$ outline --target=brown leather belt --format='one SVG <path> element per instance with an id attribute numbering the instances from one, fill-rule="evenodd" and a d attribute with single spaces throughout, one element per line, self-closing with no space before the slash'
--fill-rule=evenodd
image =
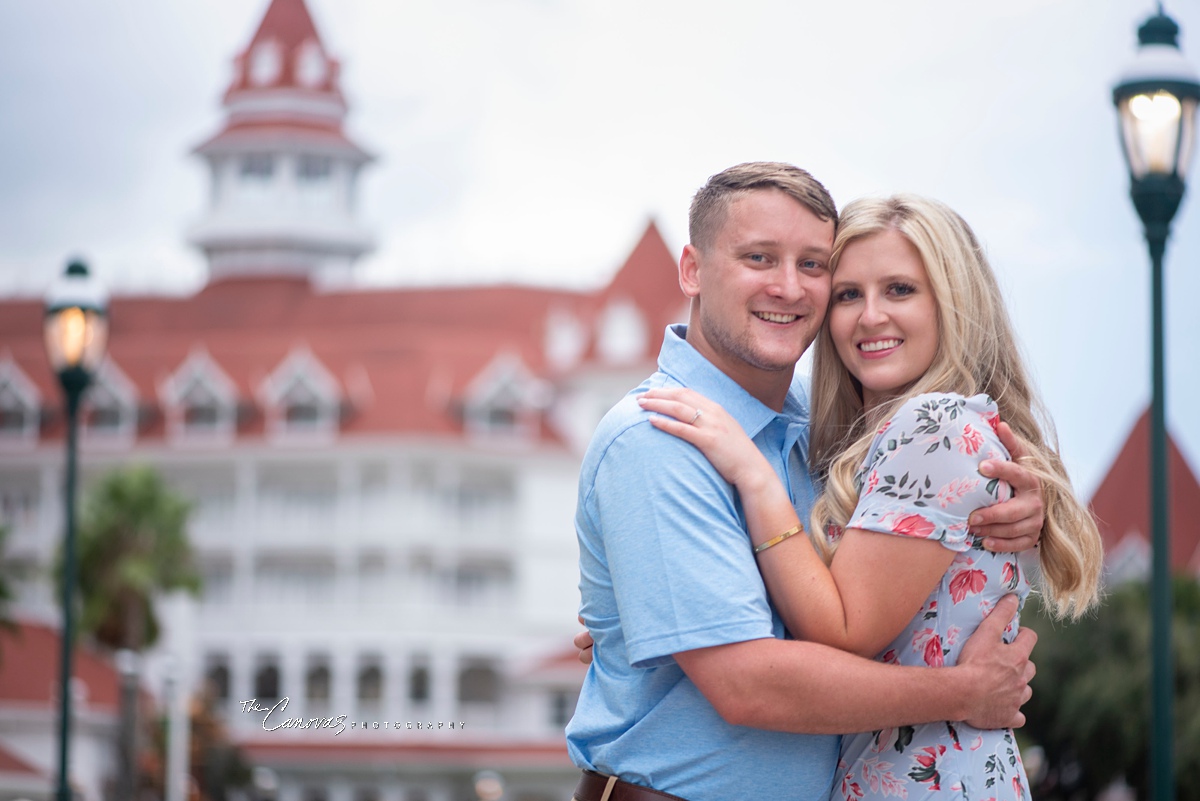
<path id="1" fill-rule="evenodd" d="M 573 795 L 573 801 L 687 801 L 680 797 L 595 772 L 585 769 Z"/>

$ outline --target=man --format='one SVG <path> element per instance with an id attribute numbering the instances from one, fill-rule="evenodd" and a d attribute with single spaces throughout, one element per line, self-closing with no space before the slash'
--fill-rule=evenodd
<path id="1" fill-rule="evenodd" d="M 831 294 L 829 265 L 837 212 L 826 190 L 806 172 L 786 164 L 741 164 L 713 177 L 692 202 L 689 243 L 679 262 L 680 285 L 692 301 L 688 325 L 668 329 L 657 371 L 604 417 L 582 464 L 576 525 L 580 546 L 582 617 L 595 640 L 594 660 L 566 735 L 572 758 L 585 772 L 575 796 L 581 801 L 630 801 L 669 794 L 695 801 L 770 798 L 826 800 L 837 765 L 838 733 L 944 720 L 965 720 L 987 729 L 1022 724 L 1019 706 L 1028 698 L 1033 634 L 1024 631 L 1011 646 L 999 638 L 1015 611 L 1015 599 L 1006 599 L 966 645 L 958 667 L 931 670 L 884 665 L 819 645 L 784 639 L 784 627 L 770 605 L 749 544 L 737 495 L 697 449 L 649 425 L 634 396 L 654 386 L 689 386 L 723 405 L 747 431 L 787 485 L 802 521 L 816 496 L 803 459 L 808 440 L 806 403 L 793 381 L 795 363 L 816 336 Z M 1028 544 L 1042 523 L 1037 483 L 1014 464 L 1000 463 L 991 472 L 1023 490 L 1013 502 L 974 513 L 971 524 L 984 535 L 1017 535 L 1016 548 Z"/>

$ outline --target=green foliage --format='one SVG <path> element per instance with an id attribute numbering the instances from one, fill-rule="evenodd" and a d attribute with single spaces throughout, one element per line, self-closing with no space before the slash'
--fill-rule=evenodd
<path id="1" fill-rule="evenodd" d="M 1142 798 L 1148 797 L 1151 647 L 1149 590 L 1145 583 L 1126 583 L 1112 589 L 1099 611 L 1074 624 L 1051 621 L 1032 595 L 1021 620 L 1040 635 L 1034 656 L 1037 667 L 1033 698 L 1026 706 L 1027 723 L 1021 734 L 1043 746 L 1050 766 L 1062 766 L 1073 761 L 1079 764 L 1083 791 L 1090 798 L 1112 781 L 1123 776 Z M 1175 674 L 1175 744 L 1176 798 L 1200 800 L 1200 581 L 1177 576 L 1173 583 L 1172 650 Z M 1060 797 L 1052 787 L 1034 793 L 1040 800 Z"/>
<path id="2" fill-rule="evenodd" d="M 153 603 L 158 594 L 179 589 L 199 593 L 200 582 L 185 529 L 190 505 L 168 488 L 156 471 L 140 465 L 109 473 L 90 491 L 84 503 L 78 535 L 78 586 L 80 607 L 80 629 L 108 647 L 140 651 L 156 642 L 159 627 Z"/>

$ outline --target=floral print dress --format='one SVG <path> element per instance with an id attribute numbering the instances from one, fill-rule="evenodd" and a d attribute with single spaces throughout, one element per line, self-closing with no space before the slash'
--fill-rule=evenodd
<path id="1" fill-rule="evenodd" d="M 967 517 L 974 510 L 1009 498 L 1012 490 L 1002 482 L 987 479 L 978 472 L 978 464 L 988 458 L 1009 459 L 994 430 L 999 421 L 996 405 L 986 395 L 924 394 L 908 400 L 877 434 L 858 475 L 860 499 L 847 528 L 936 540 L 957 554 L 949 569 L 907 628 L 876 658 L 884 663 L 935 667 L 954 664 L 964 642 L 1002 596 L 1016 592 L 1023 602 L 1029 590 L 1024 567 L 1017 555 L 986 552 L 967 530 Z M 1012 730 L 979 730 L 957 721 L 845 735 L 832 797 L 835 801 L 869 799 L 966 799 L 973 801 L 1028 799 L 1027 780 Z M 1005 632 L 1006 642 L 1016 636 L 1016 618 Z"/>

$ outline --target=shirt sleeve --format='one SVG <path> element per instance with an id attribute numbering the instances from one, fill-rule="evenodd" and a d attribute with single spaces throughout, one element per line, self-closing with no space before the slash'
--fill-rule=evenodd
<path id="1" fill-rule="evenodd" d="M 671 655 L 682 651 L 774 636 L 772 613 L 731 488 L 694 446 L 641 422 L 619 435 L 603 455 L 596 477 L 592 507 L 598 529 L 603 532 L 603 546 L 631 666 L 650 667 L 670 661 Z"/>
<path id="2" fill-rule="evenodd" d="M 948 549 L 959 552 L 971 549 L 975 539 L 968 533 L 967 520 L 971 512 L 1012 497 L 1010 488 L 1003 482 L 979 474 L 979 464 L 986 459 L 1011 459 L 994 430 L 999 421 L 995 404 L 983 394 L 969 398 L 952 394 L 926 394 L 908 400 L 876 436 L 861 473 L 860 501 L 846 527 L 939 541 Z"/>

